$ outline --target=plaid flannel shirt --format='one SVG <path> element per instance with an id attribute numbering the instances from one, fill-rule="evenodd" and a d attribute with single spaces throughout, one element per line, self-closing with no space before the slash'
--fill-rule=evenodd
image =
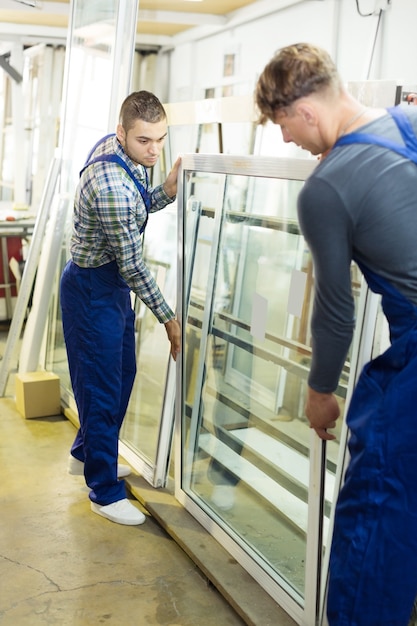
<path id="1" fill-rule="evenodd" d="M 134 182 L 124 169 L 112 162 L 100 162 L 92 165 L 83 172 L 75 194 L 73 226 L 73 231 L 70 247 L 73 262 L 81 267 L 90 268 L 98 267 L 115 260 L 121 275 L 131 289 L 151 310 L 162 324 L 175 317 L 144 261 L 140 229 L 146 219 L 146 209 L 142 198 Z M 146 188 L 146 175 L 143 166 L 137 165 L 128 157 L 115 136 L 111 136 L 96 148 L 90 159 L 103 154 L 115 153 L 123 159 L 138 178 L 139 182 Z M 154 189 L 148 188 L 151 199 L 150 213 L 159 211 L 175 199 L 168 197 L 161 184 Z"/>

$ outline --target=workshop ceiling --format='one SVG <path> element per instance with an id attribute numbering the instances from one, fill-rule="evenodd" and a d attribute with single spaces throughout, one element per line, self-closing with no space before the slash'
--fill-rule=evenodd
<path id="1" fill-rule="evenodd" d="M 261 15 L 277 6 L 293 4 L 300 0 L 139 0 L 137 40 L 151 45 L 168 46 L 173 37 L 191 32 L 192 29 L 216 29 L 225 27 L 243 11 L 252 10 L 248 19 L 256 18 L 256 7 L 260 8 Z M 0 39 L 4 41 L 8 34 L 13 38 L 19 37 L 32 39 L 38 37 L 56 39 L 65 39 L 65 32 L 68 26 L 70 7 L 70 0 L 0 0 Z M 105 4 L 104 0 L 89 0 L 89 10 L 95 1 L 101 10 Z"/>

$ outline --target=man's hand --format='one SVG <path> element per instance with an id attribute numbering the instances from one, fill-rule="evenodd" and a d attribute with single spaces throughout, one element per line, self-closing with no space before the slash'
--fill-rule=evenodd
<path id="1" fill-rule="evenodd" d="M 181 161 L 181 157 L 178 157 L 174 164 L 163 185 L 164 190 L 167 195 L 171 198 L 176 195 L 177 191 L 177 182 L 178 172 Z"/>
<path id="2" fill-rule="evenodd" d="M 181 343 L 181 330 L 179 322 L 175 319 L 165 322 L 165 327 L 168 337 L 171 344 L 171 355 L 175 362 L 180 351 Z"/>
<path id="3" fill-rule="evenodd" d="M 327 432 L 327 429 L 336 427 L 336 421 L 340 414 L 340 410 L 335 395 L 331 393 L 318 393 L 308 386 L 308 392 L 305 410 L 305 413 L 310 423 L 310 427 L 314 429 L 320 438 L 326 440 L 334 440 L 336 437 L 332 434 Z"/>

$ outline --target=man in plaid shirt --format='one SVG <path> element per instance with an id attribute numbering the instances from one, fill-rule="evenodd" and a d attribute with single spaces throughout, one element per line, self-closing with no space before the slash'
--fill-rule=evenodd
<path id="1" fill-rule="evenodd" d="M 124 480 L 118 480 L 130 472 L 129 466 L 117 465 L 119 433 L 130 398 L 136 371 L 134 324 L 135 316 L 131 306 L 130 291 L 134 292 L 164 325 L 171 345 L 171 355 L 175 360 L 180 349 L 180 326 L 143 259 L 141 235 L 150 213 L 161 210 L 175 199 L 180 158 L 176 161 L 165 182 L 153 189 L 149 186 L 147 170 L 156 164 L 167 136 L 167 123 L 165 110 L 156 96 L 146 91 L 139 91 L 129 95 L 122 105 L 116 134 L 105 137 L 94 146 L 81 173 L 75 196 L 71 256 L 61 278 L 61 302 L 63 327 L 72 386 L 79 414 L 80 428 L 71 449 L 68 469 L 71 474 L 84 474 L 90 493 L 92 511 L 116 523 L 135 525 L 143 523 L 146 518 L 126 497 Z"/>

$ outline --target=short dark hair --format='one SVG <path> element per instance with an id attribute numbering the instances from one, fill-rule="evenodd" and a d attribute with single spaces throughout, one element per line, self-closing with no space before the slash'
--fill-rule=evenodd
<path id="1" fill-rule="evenodd" d="M 163 120 L 167 117 L 164 107 L 155 95 L 145 90 L 141 90 L 130 94 L 122 104 L 120 112 L 119 121 L 126 132 L 132 128 L 138 119 L 151 123 L 155 123 Z"/>
<path id="2" fill-rule="evenodd" d="M 308 43 L 298 43 L 283 48 L 277 52 L 264 69 L 258 80 L 255 92 L 255 100 L 261 115 L 258 123 L 265 123 L 268 119 L 273 120 L 276 111 L 284 109 L 299 99 L 330 87 L 340 89 L 341 82 L 335 65 L 330 56 L 325 50 Z"/>

